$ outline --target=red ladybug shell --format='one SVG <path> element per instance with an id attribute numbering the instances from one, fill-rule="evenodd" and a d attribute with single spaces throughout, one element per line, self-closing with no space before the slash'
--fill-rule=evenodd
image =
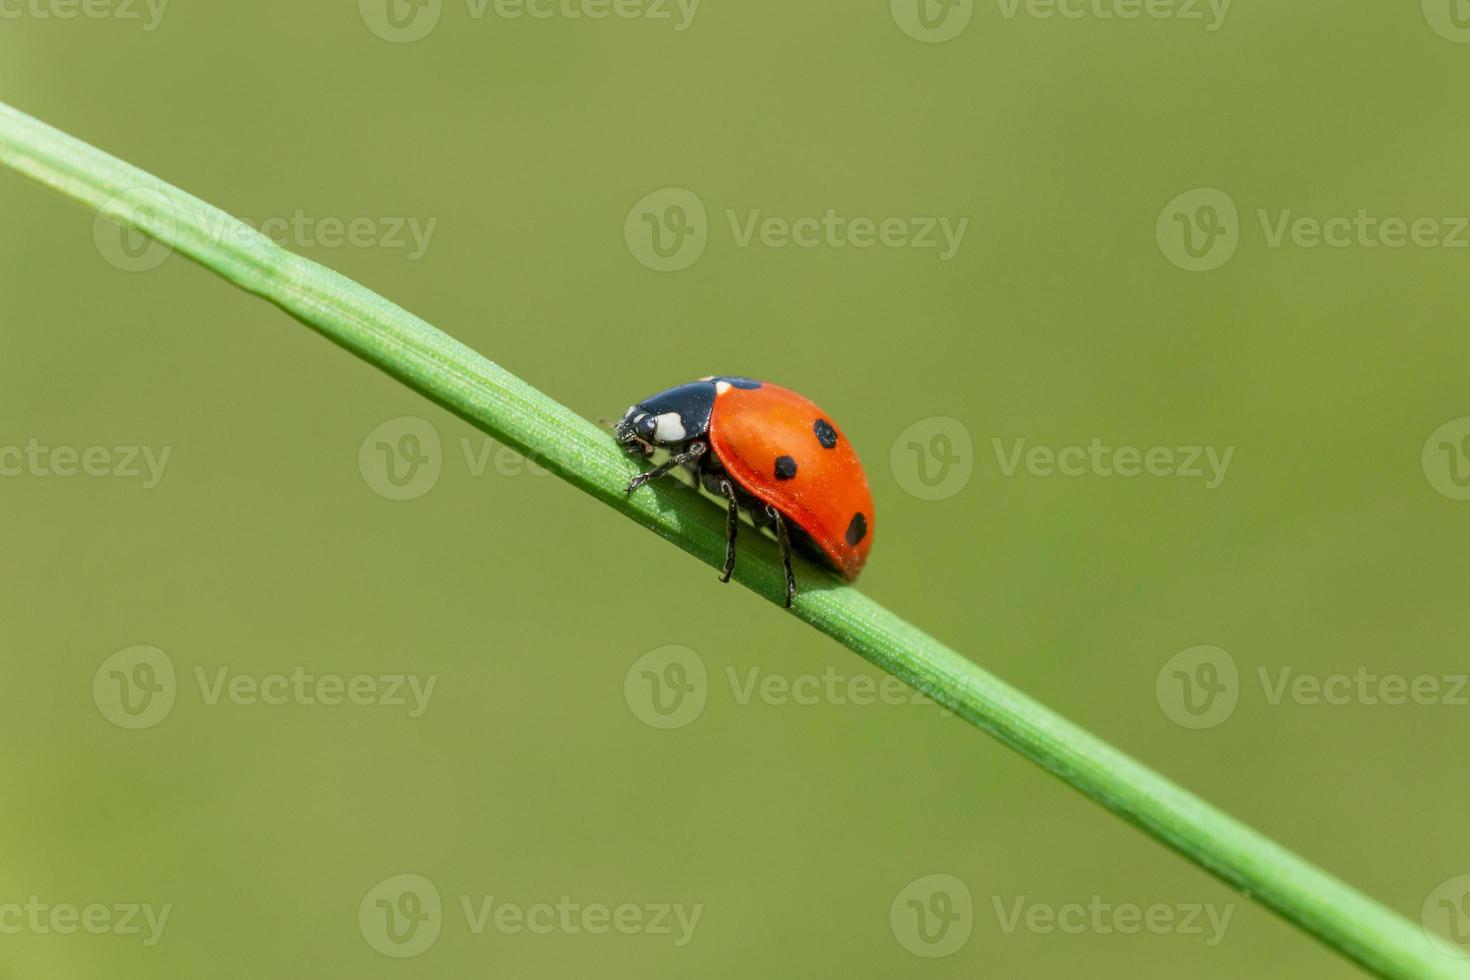
<path id="1" fill-rule="evenodd" d="M 822 409 L 793 391 L 767 382 L 754 389 L 723 385 L 715 399 L 708 436 L 713 451 L 730 476 L 756 498 L 772 506 L 807 533 L 849 582 L 858 578 L 871 549 L 875 519 L 871 491 L 856 451 Z"/>

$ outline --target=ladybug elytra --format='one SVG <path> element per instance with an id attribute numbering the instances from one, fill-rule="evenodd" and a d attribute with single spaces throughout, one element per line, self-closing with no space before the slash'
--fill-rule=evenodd
<path id="1" fill-rule="evenodd" d="M 735 565 L 740 510 L 749 511 L 757 528 L 773 527 L 786 573 L 786 607 L 790 607 L 796 591 L 790 556 L 793 544 L 853 582 L 866 562 L 873 540 L 874 512 L 868 481 L 854 449 L 827 415 L 805 397 L 779 386 L 743 377 L 713 376 L 662 391 L 630 407 L 615 428 L 615 438 L 632 453 L 648 458 L 658 449 L 669 450 L 670 458 L 629 481 L 628 494 L 681 466 L 691 471 L 700 486 L 728 502 L 726 557 L 721 581 L 728 582 Z"/>

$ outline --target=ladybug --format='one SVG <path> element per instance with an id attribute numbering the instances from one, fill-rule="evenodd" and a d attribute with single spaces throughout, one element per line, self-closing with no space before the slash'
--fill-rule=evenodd
<path id="1" fill-rule="evenodd" d="M 808 399 L 784 387 L 743 377 L 711 376 L 657 393 L 630 407 L 615 427 L 615 438 L 633 455 L 650 458 L 658 448 L 669 451 L 671 457 L 628 482 L 627 494 L 681 466 L 691 471 L 698 485 L 729 503 L 726 554 L 721 582 L 728 582 L 735 566 L 740 510 L 749 511 L 757 528 L 773 527 L 786 574 L 786 607 L 790 607 L 796 592 L 790 557 L 793 545 L 852 582 L 859 576 L 871 549 L 875 517 L 868 481 L 854 449 L 830 418 Z"/>

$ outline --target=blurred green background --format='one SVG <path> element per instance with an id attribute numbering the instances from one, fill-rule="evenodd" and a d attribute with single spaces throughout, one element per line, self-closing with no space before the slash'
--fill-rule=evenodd
<path id="1" fill-rule="evenodd" d="M 1182 16 L 1048 18 L 1022 4 L 855 3 L 704 0 L 688 22 L 674 3 L 593 20 L 597 0 L 559 0 L 546 19 L 449 0 L 419 8 L 388 0 L 127 5 L 61 20 L 62 0 L 25 0 L 0 18 L 0 98 L 237 214 L 297 221 L 277 238 L 401 303 L 592 419 L 675 382 L 718 371 L 777 379 L 823 404 L 864 455 L 880 519 L 862 589 L 1019 687 L 1416 921 L 1468 871 L 1466 744 L 1464 588 L 1470 544 L 1460 447 L 1470 413 L 1470 259 L 1462 102 L 1470 56 L 1447 5 L 1191 4 Z M 555 479 L 528 473 L 476 432 L 277 312 L 175 256 L 154 264 L 85 211 L 8 173 L 0 176 L 0 465 L 5 683 L 0 717 L 0 906 L 170 905 L 163 935 L 61 933 L 0 912 L 0 977 L 152 977 L 1353 976 L 1356 969 L 971 728 L 926 705 L 851 703 L 875 670 Z M 752 213 L 788 221 L 829 211 L 845 219 L 969 219 L 959 250 L 741 242 Z M 1056 448 L 1234 447 L 1224 479 L 1005 471 L 1015 443 Z M 346 683 L 356 674 L 437 677 L 428 705 L 249 703 L 211 685 L 301 672 Z M 473 926 L 487 895 L 495 905 L 701 906 L 693 934 Z M 1272 241 L 1282 214 L 1326 218 L 1434 218 L 1441 244 L 1309 246 L 1309 231 Z M 1429 705 L 1272 695 L 1282 672 L 1324 681 L 1358 672 L 1447 679 Z M 1176 909 L 1176 926 L 1155 932 L 1013 926 L 1013 909 Z M 170 453 L 160 477 L 64 475 L 68 448 L 126 472 L 124 446 Z M 671 728 L 649 701 L 670 645 L 696 691 Z M 429 473 L 400 500 L 377 449 L 417 433 Z M 1225 708 L 1196 716 L 1182 684 L 1213 677 L 1171 657 L 1204 644 Z M 638 230 L 683 215 L 699 226 L 665 272 Z M 155 648 L 151 715 L 119 708 L 142 646 Z M 443 910 L 383 941 L 386 917 L 415 912 L 405 881 Z M 813 705 L 745 692 L 752 677 L 806 689 L 823 680 Z M 359 220 L 358 243 L 334 241 L 332 223 Z"/>

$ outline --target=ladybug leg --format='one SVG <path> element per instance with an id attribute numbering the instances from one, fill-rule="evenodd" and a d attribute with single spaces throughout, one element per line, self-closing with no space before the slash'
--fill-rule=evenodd
<path id="1" fill-rule="evenodd" d="M 736 558 L 736 540 L 739 524 L 739 510 L 737 500 L 733 486 L 729 480 L 721 479 L 719 483 L 719 492 L 727 499 L 729 510 L 727 525 L 726 555 L 721 582 L 726 583 L 730 580 L 735 566 Z"/>
<path id="2" fill-rule="evenodd" d="M 767 515 L 773 520 L 776 529 L 780 553 L 785 571 L 786 585 L 785 608 L 791 608 L 796 592 L 796 587 L 791 562 L 791 541 L 783 517 L 777 509 L 767 504 L 765 510 Z"/>
<path id="3" fill-rule="evenodd" d="M 650 470 L 637 475 L 630 480 L 625 492 L 630 495 L 644 485 L 663 476 L 675 468 L 700 458 L 707 450 L 706 444 L 702 442 L 696 442 L 691 444 L 685 452 L 676 454 L 669 459 Z"/>

